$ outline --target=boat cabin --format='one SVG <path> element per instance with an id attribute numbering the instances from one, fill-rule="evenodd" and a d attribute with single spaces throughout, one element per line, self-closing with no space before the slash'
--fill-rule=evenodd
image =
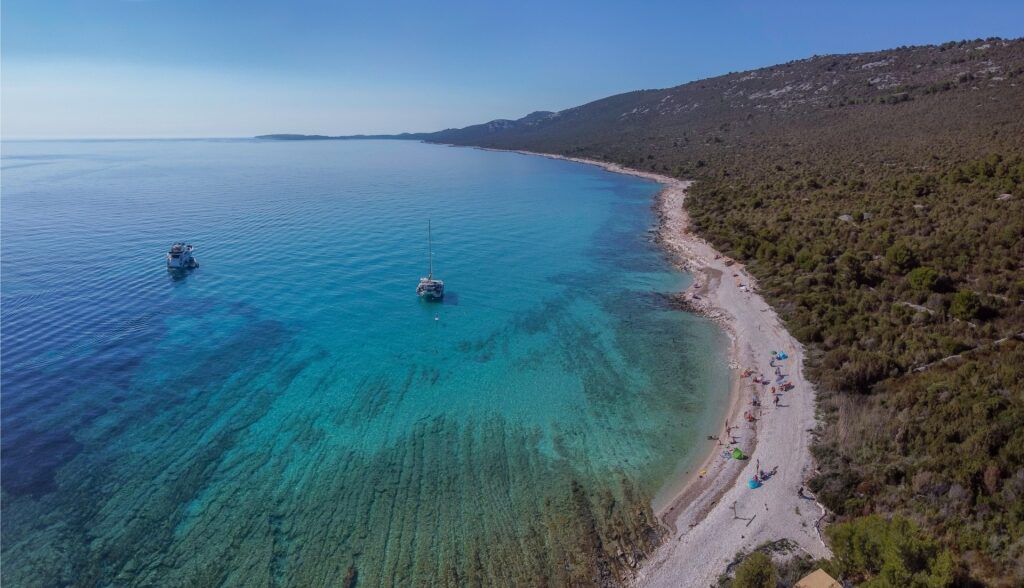
<path id="1" fill-rule="evenodd" d="M 193 245 L 181 242 L 173 244 L 166 256 L 167 264 L 168 269 L 189 269 L 198 267 L 198 263 L 193 254 Z"/>
<path id="2" fill-rule="evenodd" d="M 440 280 L 432 279 L 432 277 L 421 278 L 416 291 L 418 296 L 426 299 L 435 300 L 439 300 L 443 298 L 444 294 L 444 282 Z"/>

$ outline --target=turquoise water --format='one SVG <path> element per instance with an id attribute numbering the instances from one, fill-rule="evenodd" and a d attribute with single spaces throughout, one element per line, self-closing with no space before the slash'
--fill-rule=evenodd
<path id="1" fill-rule="evenodd" d="M 655 184 L 582 165 L 533 157 L 403 142 L 285 142 L 227 141 L 13 142 L 3 143 L 2 216 L 2 578 L 5 585 L 554 585 L 614 578 L 661 539 L 648 504 L 660 487 L 679 474 L 723 412 L 729 386 L 722 337 L 710 322 L 671 309 L 660 294 L 688 285 L 651 241 Z M 448 286 L 444 304 L 420 302 L 413 291 L 426 266 L 426 219 L 433 222 L 435 272 Z M 201 267 L 184 276 L 167 274 L 162 256 L 175 239 L 193 242 Z"/>

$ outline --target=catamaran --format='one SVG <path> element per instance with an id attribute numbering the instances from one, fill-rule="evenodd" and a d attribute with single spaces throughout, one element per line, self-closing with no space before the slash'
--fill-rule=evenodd
<path id="1" fill-rule="evenodd" d="M 168 270 L 189 269 L 198 267 L 198 262 L 193 256 L 193 245 L 180 242 L 173 244 L 166 256 Z"/>
<path id="2" fill-rule="evenodd" d="M 418 296 L 427 300 L 441 300 L 444 295 L 444 282 L 433 278 L 432 273 L 432 247 L 430 222 L 428 219 L 428 276 L 421 278 L 417 287 L 416 292 Z"/>

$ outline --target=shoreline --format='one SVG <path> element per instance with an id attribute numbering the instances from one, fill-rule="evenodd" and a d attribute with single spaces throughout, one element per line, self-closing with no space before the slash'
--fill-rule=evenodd
<path id="1" fill-rule="evenodd" d="M 814 465 L 809 446 L 816 421 L 814 388 L 803 376 L 804 349 L 786 330 L 772 308 L 758 295 L 756 282 L 743 265 L 721 254 L 693 232 L 684 204 L 690 182 L 601 161 L 519 150 L 515 153 L 598 166 L 608 171 L 657 181 L 662 187 L 655 200 L 658 222 L 657 240 L 678 267 L 694 275 L 696 284 L 675 297 L 682 307 L 716 322 L 730 339 L 729 367 L 732 373 L 726 420 L 696 469 L 666 484 L 678 488 L 664 504 L 653 504 L 654 513 L 670 533 L 661 546 L 642 564 L 633 584 L 640 586 L 707 586 L 717 580 L 740 550 L 750 550 L 766 541 L 786 538 L 795 542 L 799 549 L 817 558 L 831 555 L 815 525 L 825 510 L 815 500 L 798 496 L 797 491 L 813 473 Z M 785 351 L 790 358 L 779 364 L 794 390 L 780 394 L 780 403 L 773 407 L 768 386 L 756 384 L 740 373 L 747 368 L 758 374 L 773 375 L 770 352 Z M 759 470 L 779 470 L 758 489 L 750 489 L 746 482 Z M 725 459 L 721 452 L 738 446 L 750 459 L 744 460 Z M 761 407 L 750 406 L 755 389 L 763 402 Z M 743 415 L 751 410 L 757 420 L 749 423 Z"/>

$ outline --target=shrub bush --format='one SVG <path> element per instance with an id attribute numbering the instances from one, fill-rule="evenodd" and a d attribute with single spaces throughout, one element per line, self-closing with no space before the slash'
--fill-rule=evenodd
<path id="1" fill-rule="evenodd" d="M 901 240 L 890 247 L 886 252 L 886 261 L 896 270 L 900 273 L 905 273 L 917 266 L 918 262 L 918 256 L 915 250 L 907 241 Z"/>
<path id="2" fill-rule="evenodd" d="M 735 588 L 775 588 L 777 584 L 776 571 L 771 559 L 768 555 L 760 551 L 756 551 L 744 559 L 737 569 L 732 585 Z"/>
<path id="3" fill-rule="evenodd" d="M 955 578 L 952 555 L 935 541 L 926 537 L 915 524 L 904 518 L 897 516 L 889 521 L 876 514 L 833 526 L 827 530 L 834 551 L 833 567 L 844 579 L 865 587 L 876 588 L 944 588 L 952 585 Z"/>
<path id="4" fill-rule="evenodd" d="M 977 294 L 969 290 L 962 290 L 954 294 L 950 307 L 950 312 L 952 316 L 959 319 L 968 321 L 977 318 L 982 309 L 982 304 Z"/>
<path id="5" fill-rule="evenodd" d="M 938 272 L 931 268 L 927 267 L 919 267 L 912 270 L 907 277 L 911 286 L 915 291 L 922 292 L 928 292 L 932 291 L 938 286 L 940 277 Z"/>

